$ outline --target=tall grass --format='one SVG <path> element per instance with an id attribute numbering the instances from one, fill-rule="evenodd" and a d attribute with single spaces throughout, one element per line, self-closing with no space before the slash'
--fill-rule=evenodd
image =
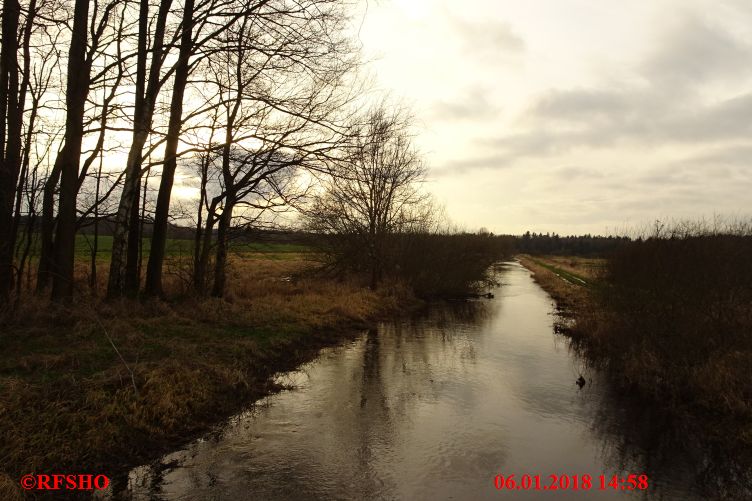
<path id="1" fill-rule="evenodd" d="M 722 227 L 683 223 L 669 227 L 657 225 L 652 235 L 619 247 L 608 260 L 603 285 L 595 297 L 600 315 L 580 314 L 580 330 L 586 334 L 588 350 L 607 362 L 623 382 L 675 409 L 696 410 L 741 422 L 746 430 L 741 433 L 752 444 L 752 286 L 752 233 L 750 225 L 741 224 Z"/>

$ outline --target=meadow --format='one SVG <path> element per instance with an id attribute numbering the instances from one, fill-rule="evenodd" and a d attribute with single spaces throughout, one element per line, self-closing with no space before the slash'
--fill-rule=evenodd
<path id="1" fill-rule="evenodd" d="M 228 267 L 228 293 L 225 299 L 187 296 L 179 275 L 168 275 L 169 300 L 142 302 L 129 300 L 99 301 L 92 297 L 82 297 L 70 308 L 27 296 L 11 319 L 6 319 L 0 342 L 0 429 L 5 430 L 0 445 L 0 498 L 11 499 L 18 494 L 17 478 L 28 471 L 104 471 L 115 477 L 134 465 L 199 434 L 261 396 L 280 389 L 270 379 L 277 371 L 291 369 L 315 355 L 319 348 L 360 332 L 378 319 L 400 314 L 420 306 L 410 289 L 396 282 L 387 283 L 377 291 L 368 290 L 356 277 L 337 279 L 317 273 L 320 265 L 304 247 L 287 244 L 245 244 L 234 250 Z M 76 262 L 81 287 L 86 286 L 87 252 L 82 249 Z M 187 248 L 184 242 L 172 241 L 172 260 Z M 103 291 L 105 277 L 99 279 Z"/>

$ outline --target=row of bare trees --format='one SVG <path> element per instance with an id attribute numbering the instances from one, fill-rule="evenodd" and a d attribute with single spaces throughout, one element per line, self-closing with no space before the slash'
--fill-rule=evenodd
<path id="1" fill-rule="evenodd" d="M 3 0 L 0 66 L 0 206 L 0 298 L 5 303 L 30 287 L 61 302 L 71 300 L 76 288 L 74 273 L 77 238 L 83 226 L 92 225 L 90 280 L 96 291 L 98 235 L 103 224 L 113 236 L 107 288 L 107 296 L 162 295 L 168 229 L 175 216 L 175 179 L 195 177 L 200 193 L 198 206 L 188 212 L 196 225 L 193 284 L 200 291 L 223 296 L 230 227 L 235 219 L 252 220 L 277 207 L 294 205 L 312 190 L 312 183 L 325 175 L 329 180 L 350 152 L 353 137 L 361 137 L 348 114 L 356 93 L 358 57 L 348 21 L 349 4 L 340 0 L 66 0 Z M 144 222 L 148 219 L 151 230 L 148 260 L 142 280 Z M 158 181 L 155 197 L 150 195 L 149 181 Z M 209 266 L 213 254 L 213 277 Z"/>

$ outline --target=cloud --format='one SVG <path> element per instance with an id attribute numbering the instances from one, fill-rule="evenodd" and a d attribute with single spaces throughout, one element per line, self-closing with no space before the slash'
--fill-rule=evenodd
<path id="1" fill-rule="evenodd" d="M 496 154 L 487 156 L 473 157 L 450 160 L 438 165 L 432 167 L 431 172 L 437 176 L 443 176 L 465 172 L 480 168 L 502 169 L 513 165 L 514 158 L 512 156 L 503 154 Z"/>
<path id="2" fill-rule="evenodd" d="M 522 37 L 516 33 L 510 25 L 502 21 L 496 20 L 468 20 L 462 17 L 449 13 L 450 26 L 461 42 L 460 50 L 462 54 L 472 57 L 480 58 L 484 60 L 493 60 L 521 54 L 525 52 L 526 45 Z"/>
<path id="3" fill-rule="evenodd" d="M 613 0 L 591 5 L 581 0 L 550 0 L 538 3 L 469 0 L 466 4 L 431 1 L 422 2 L 432 15 L 408 32 L 409 39 L 394 52 L 407 55 L 398 73 L 418 105 L 428 133 L 421 137 L 437 191 L 462 219 L 500 231 L 515 231 L 549 225 L 548 230 L 604 231 L 602 227 L 652 221 L 656 217 L 705 215 L 749 206 L 747 193 L 752 187 L 752 12 L 749 0 L 671 0 L 623 5 Z"/>
<path id="4" fill-rule="evenodd" d="M 698 104 L 698 109 L 694 112 L 690 111 L 684 114 L 667 118 L 663 123 L 666 139 L 680 141 L 694 142 L 699 141 L 707 142 L 728 140 L 752 137 L 752 92 L 739 96 L 733 97 L 711 105 L 703 107 Z"/>
<path id="5" fill-rule="evenodd" d="M 672 21 L 668 28 L 657 37 L 656 44 L 659 48 L 644 61 L 641 66 L 642 73 L 655 84 L 677 88 L 685 87 L 695 87 L 701 84 L 730 77 L 749 74 L 752 51 L 750 44 L 738 39 L 723 28 L 695 14 L 685 13 Z"/>
<path id="6" fill-rule="evenodd" d="M 752 45 L 742 42 L 720 28 L 694 15 L 685 14 L 678 17 L 665 32 L 657 36 L 658 48 L 647 54 L 632 70 L 637 77 L 628 84 L 615 85 L 609 81 L 574 89 L 550 89 L 537 97 L 509 128 L 515 132 L 476 139 L 479 149 L 492 148 L 483 154 L 495 163 L 487 167 L 501 166 L 515 158 L 554 156 L 580 148 L 613 148 L 621 145 L 662 146 L 673 144 L 717 143 L 752 138 L 752 93 L 729 95 L 710 93 L 713 97 L 704 96 L 702 92 L 708 85 L 725 82 L 735 82 L 752 72 Z M 467 167 L 484 164 L 480 158 L 464 162 Z"/>
<path id="7" fill-rule="evenodd" d="M 450 100 L 441 100 L 435 103 L 431 108 L 431 113 L 434 118 L 441 120 L 479 120 L 497 117 L 500 111 L 499 107 L 488 98 L 488 92 L 480 87 L 477 87 L 467 92 L 463 96 Z"/>
<path id="8" fill-rule="evenodd" d="M 752 177 L 752 144 L 741 144 L 712 149 L 698 155 L 689 156 L 681 160 L 680 163 L 686 165 L 695 165 L 724 167 L 742 167 L 749 168 L 749 173 Z"/>

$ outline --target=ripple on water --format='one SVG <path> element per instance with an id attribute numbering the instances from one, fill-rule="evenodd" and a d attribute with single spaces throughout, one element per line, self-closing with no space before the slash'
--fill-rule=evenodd
<path id="1" fill-rule="evenodd" d="M 631 429 L 635 413 L 625 410 L 623 402 L 611 394 L 597 372 L 588 371 L 588 384 L 581 390 L 573 383 L 583 369 L 561 338 L 553 333 L 553 305 L 550 297 L 533 282 L 528 271 L 515 262 L 499 267 L 499 282 L 505 283 L 494 299 L 433 309 L 421 318 L 383 324 L 336 349 L 324 350 L 316 361 L 277 378 L 278 383 L 294 389 L 264 399 L 264 403 L 231 419 L 223 431 L 210 440 L 200 440 L 162 459 L 162 467 L 142 467 L 132 470 L 126 494 L 138 499 L 500 499 L 506 494 L 493 488 L 495 474 L 567 475 L 648 473 L 660 489 L 647 491 L 646 499 L 701 499 L 694 487 L 696 472 L 683 461 L 651 463 L 654 453 L 633 439 L 646 434 Z M 593 499 L 631 497 L 628 492 L 610 491 L 558 492 L 556 498 Z M 514 498 L 536 499 L 540 493 L 514 493 Z"/>

